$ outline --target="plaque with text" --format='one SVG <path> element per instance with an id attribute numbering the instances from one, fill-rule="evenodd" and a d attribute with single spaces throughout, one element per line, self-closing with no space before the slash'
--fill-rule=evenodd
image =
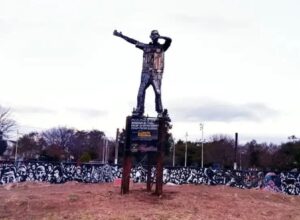
<path id="1" fill-rule="evenodd" d="M 157 118 L 151 117 L 132 117 L 130 123 L 130 139 L 131 141 L 130 148 L 132 152 L 156 152 L 157 150 L 158 136 L 158 122 Z"/>

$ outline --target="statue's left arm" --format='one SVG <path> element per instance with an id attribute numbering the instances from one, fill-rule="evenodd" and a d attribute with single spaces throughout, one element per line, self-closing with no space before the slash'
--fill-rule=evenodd
<path id="1" fill-rule="evenodd" d="M 116 30 L 114 30 L 113 35 L 119 37 L 120 37 L 130 43 L 135 45 L 137 48 L 142 49 L 145 47 L 145 44 L 138 41 L 123 34 L 121 33 L 123 32 L 119 32 Z"/>
<path id="2" fill-rule="evenodd" d="M 163 45 L 162 45 L 165 52 L 170 46 L 172 41 L 173 40 L 169 37 L 161 36 L 158 38 L 162 39 L 166 40 L 165 41 Z"/>

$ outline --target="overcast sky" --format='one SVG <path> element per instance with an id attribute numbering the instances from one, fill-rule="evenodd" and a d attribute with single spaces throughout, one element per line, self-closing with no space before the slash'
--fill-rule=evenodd
<path id="1" fill-rule="evenodd" d="M 0 105 L 11 108 L 22 132 L 45 129 L 58 126 L 65 126 L 81 129 L 101 129 L 110 137 L 114 137 L 116 128 L 125 127 L 125 117 L 130 114 L 136 103 L 136 97 L 140 81 L 142 61 L 142 51 L 123 40 L 112 35 L 114 29 L 120 30 L 125 34 L 147 44 L 151 30 L 158 29 L 161 35 L 170 36 L 174 41 L 165 56 L 166 61 L 162 89 L 163 107 L 168 108 L 173 124 L 172 131 L 176 139 L 183 139 L 188 131 L 188 139 L 195 140 L 201 138 L 199 123 L 204 123 L 204 133 L 205 139 L 214 134 L 225 134 L 234 137 L 234 133 L 238 132 L 242 142 L 253 140 L 279 143 L 286 141 L 289 135 L 300 135 L 300 105 L 296 95 L 300 80 L 300 31 L 299 27 L 300 15 L 300 2 L 296 0 L 254 0 L 248 1 L 226 0 L 186 0 L 143 1 L 139 0 L 118 1 L 114 0 L 0 0 Z M 153 91 L 150 87 L 147 91 L 145 112 L 151 116 L 155 116 Z"/>

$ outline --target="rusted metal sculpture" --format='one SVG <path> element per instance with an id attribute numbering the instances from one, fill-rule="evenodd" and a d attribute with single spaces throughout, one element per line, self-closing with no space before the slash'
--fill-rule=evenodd
<path id="1" fill-rule="evenodd" d="M 157 30 L 151 31 L 150 37 L 152 41 L 148 44 L 142 43 L 123 34 L 116 30 L 112 33 L 116 36 L 120 37 L 143 51 L 143 65 L 140 85 L 137 98 L 137 105 L 133 112 L 132 116 L 128 116 L 126 119 L 126 137 L 123 161 L 123 170 L 121 192 L 123 194 L 129 193 L 130 174 L 132 163 L 132 154 L 136 152 L 145 153 L 148 155 L 147 191 L 151 191 L 151 168 L 153 163 L 156 163 L 156 182 L 155 195 L 162 195 L 163 179 L 163 153 L 168 141 L 168 131 L 171 127 L 167 109 L 163 109 L 161 98 L 161 84 L 164 68 L 164 54 L 170 46 L 172 41 L 171 38 L 167 37 L 161 36 Z M 146 90 L 150 85 L 153 87 L 155 94 L 155 104 L 158 115 L 157 117 L 152 117 L 144 116 L 144 110 L 145 94 Z M 160 38 L 164 40 L 164 43 L 159 43 Z M 156 155 L 156 161 L 154 161 L 154 155 Z"/>
<path id="2" fill-rule="evenodd" d="M 137 100 L 137 106 L 133 113 L 134 115 L 143 116 L 144 112 L 145 93 L 147 88 L 151 85 L 153 87 L 155 94 L 155 102 L 156 110 L 159 115 L 162 115 L 163 111 L 163 107 L 161 99 L 161 84 L 164 68 L 164 54 L 170 46 L 172 41 L 170 37 L 161 36 L 157 30 L 151 31 L 150 37 L 152 41 L 148 44 L 142 43 L 123 34 L 116 30 L 112 33 L 116 36 L 120 37 L 130 43 L 135 45 L 139 49 L 143 50 L 143 65 L 142 70 L 141 81 L 138 93 Z M 159 39 L 163 39 L 165 43 L 161 44 L 159 43 Z"/>

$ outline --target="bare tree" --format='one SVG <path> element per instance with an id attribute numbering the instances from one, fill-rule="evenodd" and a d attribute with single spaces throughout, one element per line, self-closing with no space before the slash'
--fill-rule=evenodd
<path id="1" fill-rule="evenodd" d="M 68 151 L 69 148 L 72 143 L 75 132 L 74 130 L 69 128 L 63 127 L 59 127 L 57 128 L 53 128 L 46 131 L 42 133 L 42 137 L 45 141 L 48 146 L 52 145 L 56 145 L 62 147 L 63 149 Z"/>
<path id="2" fill-rule="evenodd" d="M 24 135 L 18 139 L 18 152 L 21 157 L 26 160 L 27 159 L 35 159 L 38 157 L 41 152 L 42 148 L 42 144 L 41 143 L 42 141 L 40 135 L 36 132 L 32 132 Z"/>
<path id="3" fill-rule="evenodd" d="M 289 140 L 294 143 L 299 139 L 294 135 L 292 135 L 288 137 L 288 141 Z"/>
<path id="4" fill-rule="evenodd" d="M 206 158 L 206 163 L 211 164 L 215 164 L 213 163 L 219 164 L 224 168 L 231 168 L 235 158 L 234 157 L 234 140 L 229 136 L 220 134 L 218 135 L 213 135 L 210 139 L 212 140 L 207 143 L 206 142 L 206 147 L 204 153 L 204 158 Z"/>
<path id="5" fill-rule="evenodd" d="M 0 132 L 4 133 L 3 134 L 3 136 L 7 137 L 9 133 L 16 129 L 16 121 L 12 119 L 11 118 L 11 112 L 9 108 L 5 108 L 1 106 L 0 107 Z"/>
<path id="6" fill-rule="evenodd" d="M 75 160 L 78 160 L 85 153 L 89 154 L 89 155 L 92 160 L 99 159 L 104 156 L 101 154 L 104 152 L 103 149 L 105 147 L 104 140 L 105 136 L 104 132 L 96 130 L 89 131 L 85 131 L 81 130 L 82 131 L 76 131 L 75 136 L 73 140 L 73 144 L 71 145 L 70 152 L 74 157 Z"/>

